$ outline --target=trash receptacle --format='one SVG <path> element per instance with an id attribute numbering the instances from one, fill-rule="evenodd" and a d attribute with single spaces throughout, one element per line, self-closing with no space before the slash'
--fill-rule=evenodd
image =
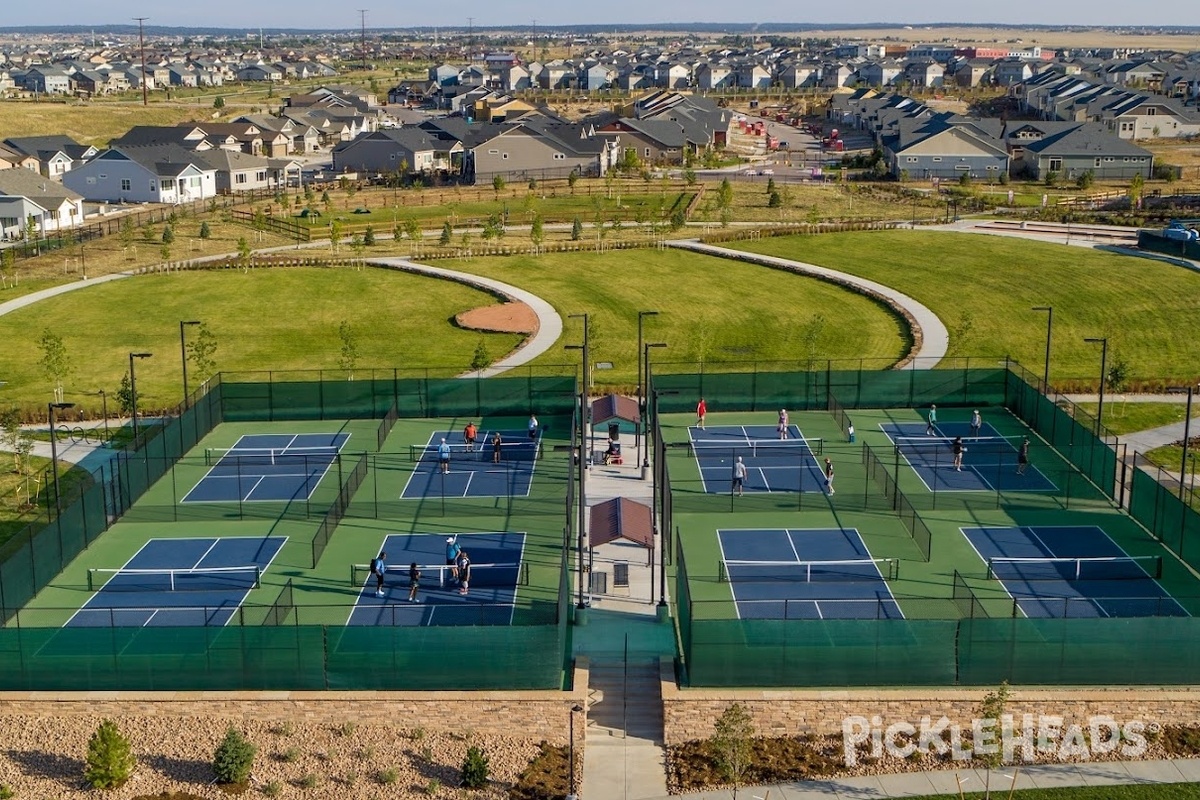
<path id="1" fill-rule="evenodd" d="M 608 425 L 608 438 L 612 441 L 618 441 L 620 436 L 620 424 L 610 422 Z"/>

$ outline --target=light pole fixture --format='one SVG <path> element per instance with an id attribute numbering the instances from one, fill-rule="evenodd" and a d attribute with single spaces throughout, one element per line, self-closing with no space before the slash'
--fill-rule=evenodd
<path id="1" fill-rule="evenodd" d="M 645 417 L 646 435 L 645 454 L 642 463 L 642 479 L 644 480 L 650 465 L 649 461 L 652 424 L 655 414 L 649 413 L 642 415 Z M 647 398 L 651 396 L 649 387 L 650 375 L 650 348 L 667 348 L 667 343 L 658 342 L 656 343 L 646 343 L 643 348 L 644 352 L 643 360 L 645 367 L 645 376 L 647 388 Z M 651 410 L 651 404 L 647 402 L 647 411 Z"/>
<path id="2" fill-rule="evenodd" d="M 129 359 L 130 385 L 130 400 L 132 420 L 132 428 L 135 447 L 138 434 L 138 420 L 137 397 L 135 367 L 135 359 L 143 359 L 151 357 L 154 354 L 146 352 L 129 352 Z"/>
<path id="3" fill-rule="evenodd" d="M 189 395 L 187 369 L 187 356 L 185 340 L 185 327 L 190 326 L 199 326 L 202 322 L 193 320 L 194 321 L 180 321 L 179 325 L 180 333 L 181 356 L 183 389 L 183 402 L 185 411 L 189 406 Z"/>
<path id="4" fill-rule="evenodd" d="M 570 762 L 569 771 L 569 779 L 570 793 L 567 800 L 574 800 L 578 797 L 577 789 L 575 763 L 574 746 L 575 714 L 583 712 L 584 708 L 577 703 L 570 708 L 569 751 L 569 758 Z"/>
<path id="5" fill-rule="evenodd" d="M 641 429 L 647 417 L 645 407 L 644 398 L 648 397 L 644 380 L 643 359 L 643 323 L 645 317 L 656 316 L 661 312 L 649 310 L 638 312 L 638 342 L 637 359 L 638 363 L 637 386 L 637 405 L 640 417 L 635 432 L 635 463 L 641 463 Z"/>
<path id="6" fill-rule="evenodd" d="M 656 501 L 658 510 L 665 510 L 666 506 L 665 499 L 666 493 L 670 489 L 664 479 L 660 485 L 655 487 L 662 496 L 656 500 L 657 495 L 652 492 L 652 531 L 661 534 L 658 538 L 660 548 L 659 557 L 660 579 L 660 593 L 657 611 L 658 621 L 663 622 L 668 620 L 669 613 L 666 595 L 666 528 L 658 524 L 658 514 L 653 506 Z M 674 390 L 655 390 L 653 394 L 654 418 L 657 421 L 659 397 L 666 395 L 676 395 L 680 392 Z M 656 462 L 654 471 L 658 472 L 663 468 Z"/>
<path id="7" fill-rule="evenodd" d="M 1034 311 L 1042 311 L 1047 312 L 1047 326 L 1045 356 L 1043 384 L 1044 384 L 1044 391 L 1048 394 L 1050 390 L 1049 382 L 1051 351 L 1052 324 L 1053 310 L 1053 306 L 1039 306 L 1031 308 Z"/>
<path id="8" fill-rule="evenodd" d="M 588 416 L 588 372 L 589 368 L 588 313 L 569 315 L 569 318 L 581 318 L 583 323 L 583 336 L 582 345 L 567 345 L 565 349 L 578 349 L 582 351 L 583 383 L 579 394 L 580 412 L 580 440 L 578 474 L 579 491 L 578 502 L 577 587 L 577 604 L 576 623 L 581 624 L 584 620 L 586 605 L 584 598 L 584 592 L 586 533 L 586 476 L 590 463 L 589 441 L 590 437 Z"/>
<path id="9" fill-rule="evenodd" d="M 100 389 L 96 392 L 102 399 L 102 413 L 104 428 L 105 440 L 106 444 L 109 440 L 109 427 L 107 405 L 107 394 L 104 389 Z"/>
<path id="10" fill-rule="evenodd" d="M 1195 385 L 1189 384 L 1186 389 L 1187 393 L 1182 454 L 1181 462 L 1180 483 L 1180 493 L 1179 497 L 1182 502 L 1184 495 L 1184 488 L 1187 472 L 1188 457 L 1189 455 L 1190 423 Z"/>
<path id="11" fill-rule="evenodd" d="M 61 514 L 61 507 L 58 471 L 55 426 L 55 411 L 73 408 L 76 404 L 63 402 L 50 402 L 48 406 L 48 412 L 52 458 L 51 469 L 56 510 Z"/>
<path id="12" fill-rule="evenodd" d="M 1102 418 L 1106 377 L 1106 362 L 1108 341 L 1108 337 L 1088 337 L 1083 340 L 1088 343 L 1097 343 L 1101 344 L 1101 355 L 1100 382 L 1098 400 L 1098 406 L 1096 420 L 1095 435 L 1099 437 L 1102 424 Z"/>

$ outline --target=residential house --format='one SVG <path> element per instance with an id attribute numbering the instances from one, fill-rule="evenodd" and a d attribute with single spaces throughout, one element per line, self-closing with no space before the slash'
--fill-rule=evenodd
<path id="1" fill-rule="evenodd" d="M 1133 93 L 1106 104 L 1096 117 L 1107 124 L 1120 138 L 1134 140 L 1156 138 L 1188 138 L 1200 135 L 1200 108 L 1183 106 L 1177 99 L 1142 93 Z"/>
<path id="2" fill-rule="evenodd" d="M 642 163 L 655 165 L 664 164 L 681 164 L 688 143 L 681 125 L 668 119 L 638 119 L 625 117 L 609 123 L 597 131 L 602 134 L 613 134 L 622 153 L 632 150 Z"/>
<path id="3" fill-rule="evenodd" d="M 736 75 L 732 67 L 726 64 L 716 63 L 704 63 L 697 67 L 695 73 L 695 79 L 697 87 L 704 90 L 716 90 L 732 88 L 736 85 Z"/>
<path id="4" fill-rule="evenodd" d="M 937 88 L 943 85 L 945 73 L 945 69 L 942 64 L 931 60 L 911 60 L 905 64 L 902 80 L 913 87 L 926 88 Z"/>
<path id="5" fill-rule="evenodd" d="M 858 81 L 858 69 L 846 63 L 835 62 L 823 64 L 821 69 L 820 84 L 821 88 L 836 88 L 852 86 Z"/>
<path id="6" fill-rule="evenodd" d="M 8 138 L 3 142 L 10 150 L 36 159 L 36 165 L 33 169 L 46 177 L 57 178 L 82 161 L 95 155 L 98 150 L 92 146 L 80 144 L 66 135 L 51 135 L 47 136 L 17 137 Z"/>
<path id="7" fill-rule="evenodd" d="M 820 70 L 819 64 L 805 63 L 786 64 L 779 68 L 777 75 L 783 86 L 793 89 L 815 87 L 819 79 Z"/>
<path id="8" fill-rule="evenodd" d="M 268 64 L 247 64 L 237 69 L 235 74 L 237 80 L 249 82 L 252 81 L 264 81 L 277 82 L 283 80 L 283 73 L 278 67 Z"/>
<path id="9" fill-rule="evenodd" d="M 458 83 L 461 69 L 462 68 L 444 63 L 430 68 L 428 72 L 428 78 L 441 86 L 453 85 Z"/>
<path id="10" fill-rule="evenodd" d="M 220 149 L 213 149 L 195 153 L 196 165 L 213 170 L 214 176 L 214 183 L 217 194 L 228 194 L 275 188 L 277 184 L 273 182 L 268 160 L 260 156 Z"/>
<path id="11" fill-rule="evenodd" d="M 34 217 L 37 231 L 43 234 L 78 226 L 84 219 L 83 196 L 57 183 L 28 170 L 10 169 L 0 171 L 0 234 L 8 238 L 22 236 L 30 215 Z"/>
<path id="12" fill-rule="evenodd" d="M 582 72 L 581 83 L 582 88 L 591 91 L 603 90 L 613 86 L 617 76 L 617 70 L 612 66 L 608 64 L 597 63 L 588 67 Z"/>
<path id="13" fill-rule="evenodd" d="M 884 156 L 892 176 L 927 180 L 933 178 L 958 180 L 964 174 L 976 179 L 999 180 L 1000 175 L 1007 174 L 1009 167 L 1009 156 L 1001 140 L 992 136 L 985 121 L 958 119 L 946 115 L 932 118 L 900 120 L 893 130 L 880 137 Z M 996 129 L 998 134 L 999 120 L 992 120 Z"/>
<path id="14" fill-rule="evenodd" d="M 654 85 L 659 87 L 671 89 L 685 89 L 691 85 L 692 70 L 688 64 L 676 61 L 655 63 L 653 75 Z"/>
<path id="15" fill-rule="evenodd" d="M 73 82 L 69 74 L 60 68 L 54 66 L 40 65 L 29 69 L 24 76 L 24 87 L 27 91 L 44 94 L 70 94 L 73 90 Z"/>
<path id="16" fill-rule="evenodd" d="M 233 121 L 251 123 L 264 133 L 264 147 L 268 139 L 267 132 L 275 132 L 287 138 L 287 148 L 281 153 L 273 145 L 267 149 L 268 158 L 291 154 L 306 154 L 314 152 L 320 147 L 320 133 L 310 125 L 298 123 L 286 117 L 277 117 L 267 114 L 242 115 Z"/>
<path id="17" fill-rule="evenodd" d="M 1007 86 L 1027 81 L 1036 74 L 1034 62 L 1013 58 L 996 61 L 993 67 L 993 80 L 996 85 Z"/>
<path id="18" fill-rule="evenodd" d="M 152 146 L 119 146 L 108 149 L 63 176 L 63 184 L 91 201 L 136 202 L 175 204 L 216 196 L 215 170 L 199 162 L 200 154 L 173 144 Z"/>
<path id="19" fill-rule="evenodd" d="M 198 87 L 200 81 L 198 72 L 195 68 L 187 66 L 173 66 L 167 69 L 169 85 L 190 88 Z"/>
<path id="20" fill-rule="evenodd" d="M 562 61 L 552 61 L 544 65 L 542 70 L 537 77 L 537 84 L 539 88 L 548 90 L 569 89 L 574 87 L 578 82 L 574 68 Z"/>
<path id="21" fill-rule="evenodd" d="M 440 130 L 419 128 L 402 128 L 372 132 L 336 146 L 332 151 L 334 173 L 350 171 L 377 174 L 447 173 L 458 172 L 461 167 L 464 148 L 461 141 Z"/>
<path id="22" fill-rule="evenodd" d="M 1035 180 L 1043 179 L 1047 173 L 1052 172 L 1068 180 L 1074 180 L 1090 171 L 1095 179 L 1129 180 L 1137 174 L 1148 180 L 1153 173 L 1153 155 L 1148 151 L 1116 136 L 1103 125 L 1095 123 L 1083 123 L 1069 126 L 1035 141 L 1028 142 L 1024 147 L 1024 155 L 1020 167 L 1027 176 Z"/>
<path id="23" fill-rule="evenodd" d="M 987 84 L 991 82 L 993 62 L 989 60 L 977 59 L 963 59 L 952 61 L 947 73 L 952 75 L 954 84 L 963 88 L 972 88 Z"/>
<path id="24" fill-rule="evenodd" d="M 888 60 L 884 61 L 868 62 L 861 65 L 858 70 L 859 83 L 874 87 L 884 87 L 891 86 L 904 72 L 903 66 L 895 61 Z"/>
<path id="25" fill-rule="evenodd" d="M 770 71 L 763 65 L 756 63 L 739 64 L 735 71 L 735 81 L 738 88 L 755 89 L 761 89 L 770 88 L 772 79 Z"/>

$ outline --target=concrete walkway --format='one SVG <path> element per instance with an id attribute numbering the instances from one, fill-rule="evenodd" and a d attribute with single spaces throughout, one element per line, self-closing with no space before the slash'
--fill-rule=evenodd
<path id="1" fill-rule="evenodd" d="M 794 260 L 751 253 L 705 244 L 690 239 L 666 241 L 669 246 L 776 268 L 814 277 L 853 288 L 881 300 L 901 314 L 909 322 L 915 344 L 909 355 L 909 363 L 924 369 L 934 368 L 947 353 L 949 342 L 949 331 L 933 311 L 915 299 L 886 285 L 850 274 Z"/>
<path id="2" fill-rule="evenodd" d="M 367 259 L 368 264 L 454 281 L 524 303 L 531 307 L 538 319 L 538 329 L 533 335 L 524 341 L 518 349 L 483 370 L 467 373 L 461 377 L 470 378 L 495 376 L 520 365 L 527 363 L 554 346 L 562 334 L 563 326 L 562 318 L 549 303 L 530 292 L 500 281 L 470 274 L 416 263 L 406 258 Z"/>
<path id="3" fill-rule="evenodd" d="M 866 798 L 897 798 L 931 795 L 958 797 L 959 785 L 964 792 L 980 792 L 985 788 L 986 772 L 976 769 L 961 769 L 813 781 L 740 788 L 739 798 L 794 800 L 862 800 Z M 990 787 L 995 797 L 1005 797 L 1015 782 L 1015 789 L 1050 788 L 1128 784 L 1164 784 L 1200 781 L 1200 759 L 1169 759 L 1153 761 L 1105 762 L 1027 766 L 1015 771 L 1008 768 L 992 772 Z M 698 800 L 733 800 L 733 790 L 717 790 L 683 795 Z"/>

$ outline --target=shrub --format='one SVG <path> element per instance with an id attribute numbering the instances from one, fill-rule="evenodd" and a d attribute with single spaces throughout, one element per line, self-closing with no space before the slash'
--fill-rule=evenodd
<path id="1" fill-rule="evenodd" d="M 358 727 L 357 723 L 353 721 L 346 721 L 339 727 L 338 732 L 341 737 L 349 737 L 354 734 Z"/>
<path id="2" fill-rule="evenodd" d="M 377 774 L 377 780 L 384 785 L 391 785 L 396 783 L 398 779 L 398 771 L 394 768 L 381 769 Z"/>
<path id="3" fill-rule="evenodd" d="M 289 721 L 285 721 L 276 725 L 272 729 L 272 733 L 284 737 L 289 737 L 293 735 L 295 731 L 293 724 Z"/>
<path id="4" fill-rule="evenodd" d="M 203 221 L 201 225 L 199 231 L 199 238 L 206 240 L 211 237 L 211 230 L 209 225 L 207 221 Z"/>
<path id="5" fill-rule="evenodd" d="M 14 797 L 15 793 L 7 784 L 0 784 L 0 800 L 10 800 L 10 798 Z"/>
<path id="6" fill-rule="evenodd" d="M 173 227 L 169 224 L 164 227 L 161 238 L 162 244 L 173 244 L 175 237 Z"/>
<path id="7" fill-rule="evenodd" d="M 307 773 L 299 779 L 297 783 L 301 788 L 308 789 L 314 788 L 319 784 L 319 779 L 317 775 L 313 773 Z"/>
<path id="8" fill-rule="evenodd" d="M 279 755 L 280 760 L 286 763 L 293 763 L 299 760 L 301 755 L 300 749 L 296 747 L 290 747 Z"/>
<path id="9" fill-rule="evenodd" d="M 468 750 L 462 766 L 462 786 L 469 788 L 484 788 L 488 782 L 489 764 L 487 757 L 478 746 L 471 746 Z"/>
<path id="10" fill-rule="evenodd" d="M 429 780 L 424 789 L 426 795 L 433 796 L 438 792 L 441 786 L 440 780 L 434 778 Z"/>
<path id="11" fill-rule="evenodd" d="M 215 752 L 213 767 L 218 783 L 237 784 L 243 783 L 248 779 L 257 750 L 256 746 L 231 725 Z"/>
<path id="12" fill-rule="evenodd" d="M 119 787 L 129 779 L 136 764 L 131 745 L 127 738 L 120 732 L 115 722 L 106 719 L 102 721 L 89 741 L 84 773 L 84 777 L 93 788 L 106 789 Z"/>
<path id="13" fill-rule="evenodd" d="M 283 785 L 278 781 L 270 781 L 262 787 L 262 792 L 269 797 L 276 797 L 283 793 Z"/>
<path id="14" fill-rule="evenodd" d="M 363 244 L 368 247 L 376 245 L 376 238 L 373 226 L 368 225 L 363 236 Z"/>

